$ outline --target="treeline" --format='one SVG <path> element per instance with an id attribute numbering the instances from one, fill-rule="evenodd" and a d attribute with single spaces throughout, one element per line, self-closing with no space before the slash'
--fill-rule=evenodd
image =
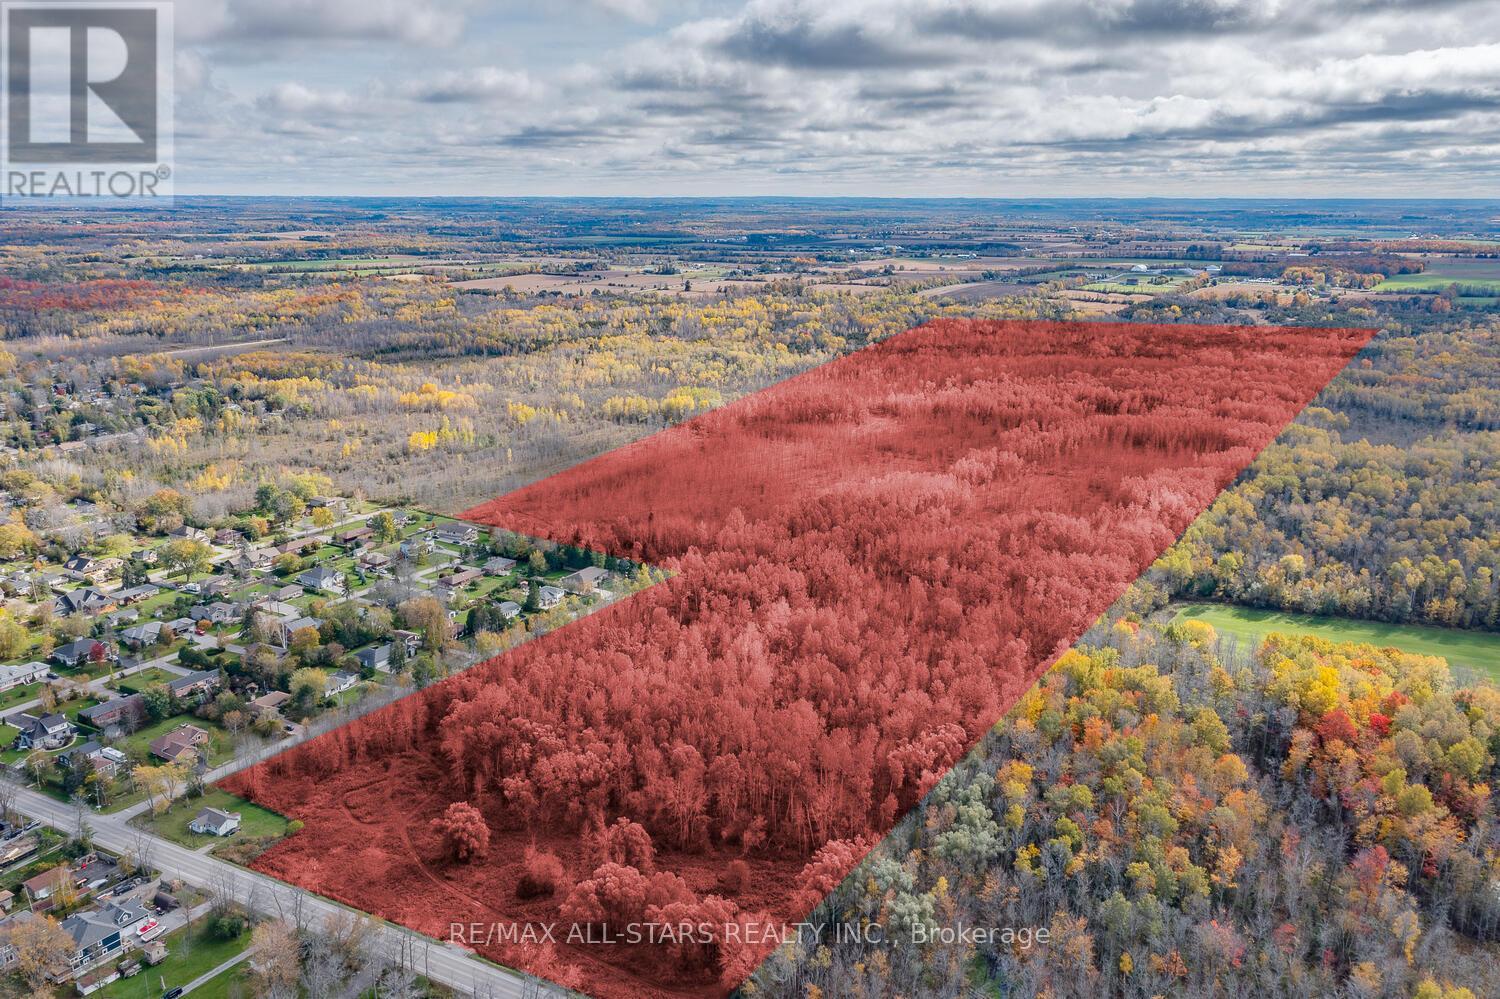
<path id="1" fill-rule="evenodd" d="M 1500 994 L 1495 961 L 1500 915 L 1492 877 L 1500 852 L 1495 799 L 1500 695 L 1492 686 L 1458 691 L 1441 660 L 1310 638 L 1272 637 L 1254 653 L 1226 654 L 1201 622 L 1160 630 L 1121 622 L 1064 656 L 987 737 L 810 917 L 812 924 L 875 925 L 875 945 L 827 934 L 779 950 L 755 975 L 756 996 L 1009 996 L 1407 996 L 1454 999 Z M 978 944 L 941 940 L 936 931 L 959 926 L 1012 929 L 1011 939 Z"/>

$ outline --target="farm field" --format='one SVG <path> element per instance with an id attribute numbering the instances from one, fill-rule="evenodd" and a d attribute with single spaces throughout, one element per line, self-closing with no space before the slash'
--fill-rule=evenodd
<path id="1" fill-rule="evenodd" d="M 1403 625 L 1336 617 L 1324 617 L 1218 604 L 1205 603 L 1184 606 L 1172 621 L 1197 620 L 1211 624 L 1219 634 L 1253 642 L 1272 632 L 1307 634 L 1337 642 L 1356 642 L 1395 648 L 1411 653 L 1444 657 L 1453 666 L 1481 672 L 1493 679 L 1500 678 L 1500 634 L 1414 625 Z"/>

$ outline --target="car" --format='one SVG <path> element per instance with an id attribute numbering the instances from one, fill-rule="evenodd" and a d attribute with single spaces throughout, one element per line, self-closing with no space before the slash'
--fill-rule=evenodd
<path id="1" fill-rule="evenodd" d="M 162 993 L 162 999 L 178 999 L 186 993 L 184 987 L 175 987 Z"/>
<path id="2" fill-rule="evenodd" d="M 50 680 L 55 680 L 60 679 L 60 675 L 53 671 L 48 671 L 46 674 L 46 678 Z"/>

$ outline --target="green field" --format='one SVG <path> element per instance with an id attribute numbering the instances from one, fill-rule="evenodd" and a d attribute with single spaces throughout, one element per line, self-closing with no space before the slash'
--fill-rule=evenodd
<path id="1" fill-rule="evenodd" d="M 1366 643 L 1382 647 L 1394 647 L 1406 652 L 1444 657 L 1452 665 L 1482 672 L 1500 682 L 1500 634 L 1414 625 L 1400 625 L 1333 617 L 1323 617 L 1217 604 L 1193 604 L 1182 607 L 1173 622 L 1190 619 L 1204 621 L 1212 626 L 1222 635 L 1235 637 L 1243 641 L 1254 641 L 1272 632 L 1307 634 L 1336 641 Z"/>
<path id="2" fill-rule="evenodd" d="M 227 843 L 238 839 L 285 836 L 287 830 L 288 820 L 279 814 L 252 804 L 222 790 L 212 789 L 200 797 L 186 797 L 179 800 L 168 810 L 154 817 L 144 815 L 136 821 L 157 834 L 189 848 L 197 848 L 209 843 Z M 197 834 L 187 828 L 189 822 L 203 809 L 209 806 L 241 814 L 241 826 L 239 831 L 227 837 L 216 837 Z"/>
<path id="3" fill-rule="evenodd" d="M 244 950 L 250 944 L 251 934 L 248 930 L 233 940 L 225 941 L 214 938 L 207 931 L 203 920 L 192 928 L 191 948 L 184 946 L 185 929 L 175 931 L 163 938 L 169 949 L 168 957 L 159 965 L 143 969 L 138 975 L 114 982 L 96 994 L 107 999 L 155 999 L 162 994 L 162 982 L 168 989 L 186 984 Z"/>

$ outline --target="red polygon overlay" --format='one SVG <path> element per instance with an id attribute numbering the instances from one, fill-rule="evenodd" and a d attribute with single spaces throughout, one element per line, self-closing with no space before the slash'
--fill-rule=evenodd
<path id="1" fill-rule="evenodd" d="M 462 931 L 481 953 L 601 996 L 719 995 L 740 981 L 771 948 L 767 930 L 800 919 L 1369 340 L 1371 331 L 939 320 L 469 511 L 467 518 L 654 562 L 675 572 L 673 578 L 225 781 L 227 788 L 305 822 L 306 829 L 259 857 L 257 869 L 443 939 L 457 922 L 501 929 Z M 458 800 L 480 809 L 492 833 L 487 856 L 464 864 L 452 859 L 431 820 Z M 683 923 L 715 931 L 660 941 L 662 925 Z"/>

